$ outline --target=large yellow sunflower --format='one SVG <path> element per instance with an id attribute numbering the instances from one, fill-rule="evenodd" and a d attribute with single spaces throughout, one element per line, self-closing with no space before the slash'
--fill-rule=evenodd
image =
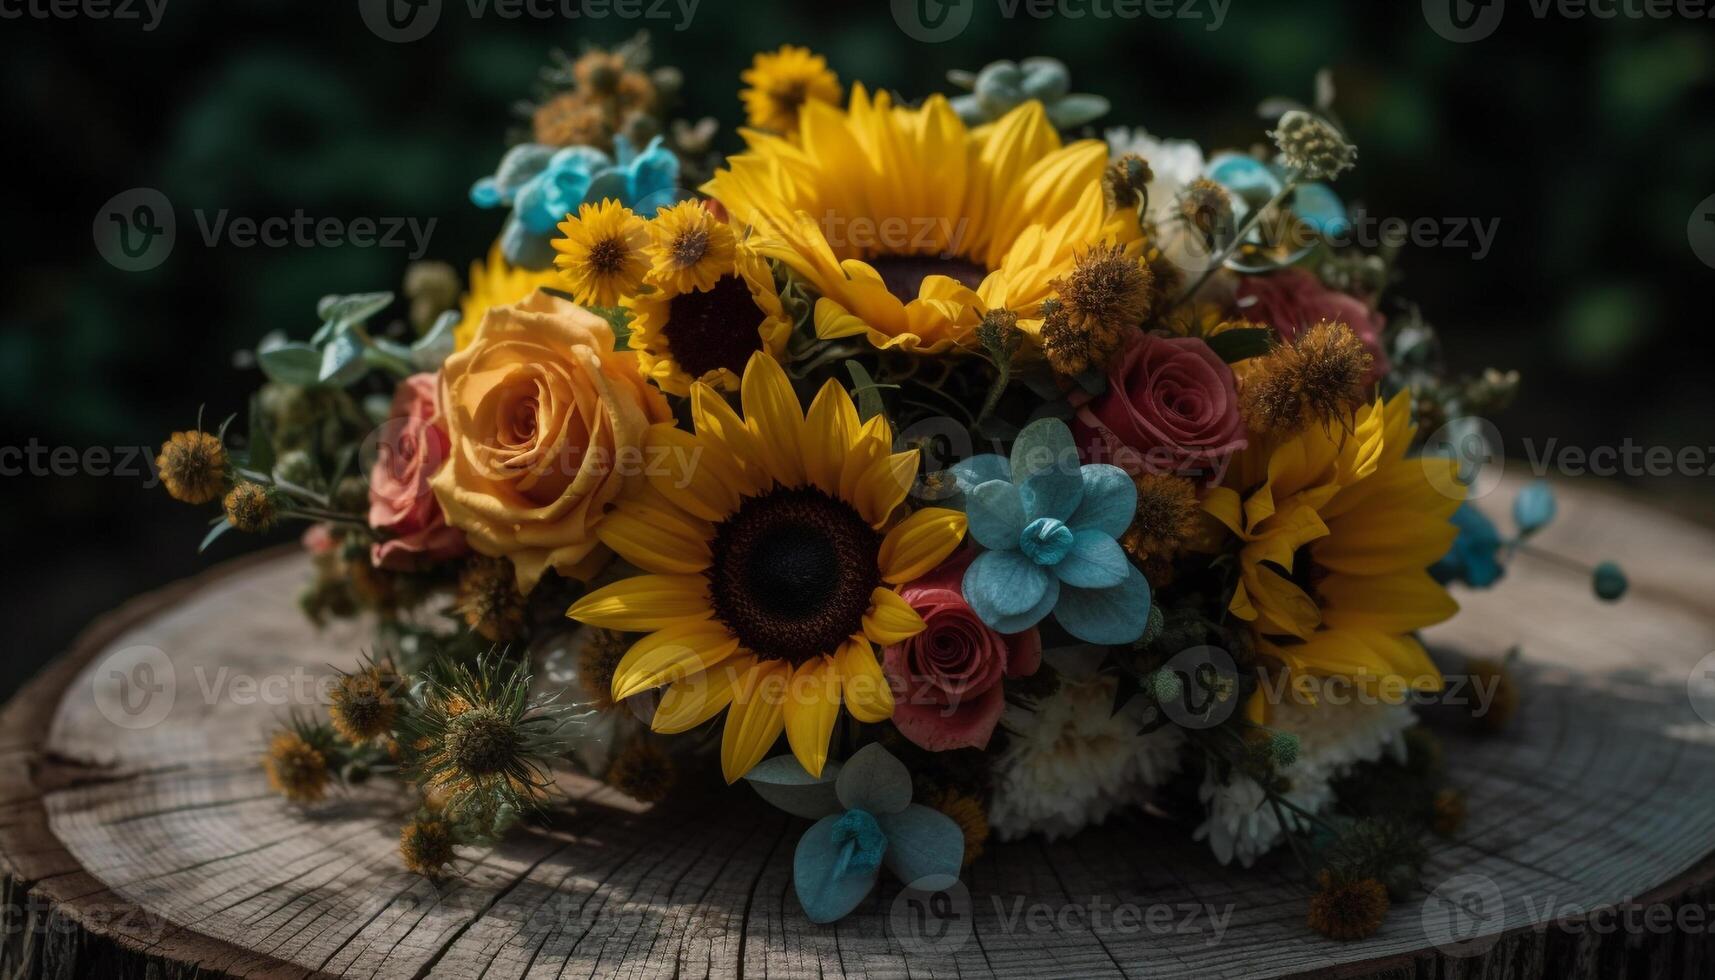
<path id="1" fill-rule="evenodd" d="M 943 97 L 933 96 L 920 108 L 896 108 L 884 92 L 871 97 L 854 85 L 848 112 L 815 100 L 803 105 L 794 139 L 745 130 L 748 151 L 735 155 L 702 189 L 725 205 L 740 226 L 747 226 L 768 240 L 758 250 L 789 265 L 822 295 L 815 310 L 816 331 L 823 338 L 865 336 L 877 347 L 937 353 L 967 340 L 985 310 L 1004 307 L 1020 314 L 1032 330 L 1040 304 L 1051 293 L 1050 281 L 1071 271 L 1075 256 L 1097 243 L 1124 243 L 1133 252 L 1142 249 L 1136 220 L 1107 212 L 1099 179 L 1108 159 L 1105 143 L 1085 140 L 1064 147 L 1039 102 L 1027 102 L 992 124 L 968 129 Z"/>
<path id="2" fill-rule="evenodd" d="M 455 347 L 459 351 L 468 347 L 485 313 L 491 308 L 512 305 L 521 301 L 541 287 L 565 287 L 561 274 L 553 268 L 536 271 L 511 266 L 497 243 L 489 251 L 486 262 L 473 262 L 470 269 L 469 288 L 461 299 L 461 319 L 454 329 Z"/>
<path id="3" fill-rule="evenodd" d="M 1259 440 L 1237 457 L 1222 484 L 1207 495 L 1203 507 L 1242 540 L 1239 582 L 1228 609 L 1251 624 L 1260 652 L 1284 670 L 1297 691 L 1310 678 L 1347 677 L 1370 691 L 1438 690 L 1442 679 L 1413 632 L 1450 618 L 1459 607 L 1426 569 L 1445 554 L 1457 533 L 1449 518 L 1461 502 L 1437 488 L 1451 486 L 1454 461 L 1406 456 L 1415 432 L 1406 392 L 1385 403 L 1378 402 L 1358 410 L 1352 431 L 1314 426 L 1284 441 Z M 1249 706 L 1253 720 L 1262 720 L 1268 709 L 1261 690 Z"/>
<path id="4" fill-rule="evenodd" d="M 783 730 L 795 756 L 811 774 L 821 773 L 842 699 L 854 717 L 869 724 L 891 718 L 894 701 L 873 646 L 900 642 L 925 628 L 922 619 L 894 590 L 939 565 L 961 542 L 967 522 L 960 512 L 930 507 L 900 516 L 919 463 L 917 451 L 892 453 L 892 429 L 881 415 L 861 423 L 849 395 L 834 381 L 824 385 L 805 416 L 781 365 L 761 352 L 752 355 L 742 377 L 742 419 L 709 384 L 690 386 L 694 434 L 663 423 L 650 429 L 651 464 L 646 485 L 609 512 L 598 533 L 605 544 L 647 573 L 595 590 L 575 603 L 567 614 L 591 626 L 650 634 L 633 645 L 614 671 L 612 694 L 616 700 L 666 686 L 651 726 L 660 733 L 685 732 L 726 709 L 721 765 L 728 783 L 737 780 L 761 760 Z"/>
<path id="5" fill-rule="evenodd" d="M 747 244 L 733 242 L 730 228 L 717 224 L 707 228 L 681 223 L 681 215 L 664 209 L 652 224 L 662 228 L 651 248 L 653 289 L 626 297 L 623 302 L 632 312 L 630 347 L 638 352 L 640 369 L 665 392 L 683 397 L 699 379 L 730 393 L 739 390 L 740 375 L 751 355 L 761 351 L 778 360 L 784 359 L 793 324 L 786 315 L 768 263 Z M 725 240 L 683 267 L 674 264 L 670 256 L 703 234 L 712 246 L 723 232 Z M 690 206 L 713 220 L 701 206 L 692 202 Z"/>

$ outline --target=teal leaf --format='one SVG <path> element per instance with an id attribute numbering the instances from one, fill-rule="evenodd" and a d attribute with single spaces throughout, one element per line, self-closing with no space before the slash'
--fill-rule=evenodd
<path id="1" fill-rule="evenodd" d="M 1093 589 L 1080 588 L 1067 584 L 1062 586 L 1054 614 L 1059 624 L 1075 637 L 1088 643 L 1108 645 L 1128 644 L 1140 638 L 1147 626 L 1151 599 L 1150 587 L 1142 574 L 1127 562 L 1127 578 L 1119 585 L 1111 588 Z"/>
<path id="2" fill-rule="evenodd" d="M 1106 114 L 1110 108 L 1110 102 L 1105 98 L 1094 94 L 1075 93 L 1064 96 L 1048 107 L 1049 120 L 1058 128 L 1063 129 L 1073 128 L 1092 121 Z"/>
<path id="3" fill-rule="evenodd" d="M 808 773 L 792 754 L 786 754 L 762 760 L 743 777 L 763 799 L 784 812 L 813 820 L 839 813 L 842 808 L 835 789 L 835 781 L 841 768 L 840 762 L 829 760 L 819 778 Z"/>
<path id="4" fill-rule="evenodd" d="M 993 480 L 1010 481 L 1009 464 L 1005 457 L 991 453 L 978 455 L 954 464 L 951 469 L 962 493 L 969 494 L 980 484 Z"/>
<path id="5" fill-rule="evenodd" d="M 967 602 L 984 622 L 998 629 L 996 623 L 1028 611 L 1037 605 L 1054 579 L 1044 568 L 1018 550 L 987 551 L 979 555 L 967 569 L 963 578 L 963 589 Z"/>
<path id="6" fill-rule="evenodd" d="M 416 370 L 422 372 L 433 372 L 438 370 L 446 358 L 454 352 L 455 344 L 454 338 L 455 328 L 461 318 L 459 311 L 449 310 L 442 313 L 426 333 L 411 345 L 409 359 Z"/>
<path id="7" fill-rule="evenodd" d="M 902 882 L 908 885 L 933 877 L 957 879 L 963 862 L 964 840 L 958 825 L 947 815 L 923 805 L 911 805 L 900 813 L 884 815 L 877 818 L 887 836 L 888 844 L 885 859 L 888 868 Z"/>
<path id="8" fill-rule="evenodd" d="M 869 813 L 859 810 L 821 818 L 801 837 L 794 854 L 793 876 L 794 888 L 805 914 L 812 922 L 823 924 L 836 921 L 855 909 L 871 891 L 878 877 L 879 861 L 886 848 L 886 835 Z"/>
<path id="9" fill-rule="evenodd" d="M 966 511 L 969 521 L 969 534 L 983 547 L 992 550 L 1015 550 L 1025 525 L 1023 508 L 1018 488 L 1003 480 L 991 480 L 977 486 L 967 494 Z"/>
<path id="10" fill-rule="evenodd" d="M 369 366 L 364 357 L 366 346 L 354 330 L 346 328 L 335 333 L 322 350 L 317 380 L 321 383 L 342 386 L 348 385 L 361 378 Z"/>
<path id="11" fill-rule="evenodd" d="M 1083 500 L 1083 481 L 1074 455 L 1070 469 L 1056 466 L 1035 473 L 1018 485 L 1026 522 L 1047 518 L 1064 522 L 1074 513 Z"/>
<path id="12" fill-rule="evenodd" d="M 872 743 L 860 749 L 847 760 L 835 780 L 838 799 L 847 809 L 862 809 L 874 814 L 897 813 L 909 805 L 912 794 L 912 779 L 906 766 L 879 744 Z"/>
<path id="13" fill-rule="evenodd" d="M 1077 475 L 1079 464 L 1076 448 L 1069 428 L 1064 422 L 1053 418 L 1043 418 L 1029 424 L 1019 434 L 1012 447 L 1010 463 L 1012 482 L 1022 487 L 1029 478 L 1036 474 L 1052 470 Z"/>
<path id="14" fill-rule="evenodd" d="M 1126 579 L 1131 566 L 1124 552 L 1114 538 L 1099 530 L 1086 529 L 1074 532 L 1072 549 L 1055 567 L 1054 571 L 1063 584 L 1084 589 L 1107 589 L 1121 585 Z"/>
<path id="15" fill-rule="evenodd" d="M 1081 502 L 1066 522 L 1076 530 L 1092 529 L 1101 531 L 1116 539 L 1123 535 L 1134 519 L 1136 508 L 1136 486 L 1131 477 L 1115 465 L 1098 463 L 1083 465 L 1080 474 L 1083 487 Z"/>
<path id="16" fill-rule="evenodd" d="M 257 352 L 257 362 L 266 377 L 278 383 L 301 386 L 318 384 L 322 355 L 313 347 L 307 344 L 277 341 L 266 342 Z"/>
<path id="17" fill-rule="evenodd" d="M 1525 486 L 1514 500 L 1513 515 L 1521 537 L 1527 537 L 1534 534 L 1552 522 L 1557 514 L 1557 503 L 1552 487 L 1545 481 L 1539 479 Z"/>
<path id="18" fill-rule="evenodd" d="M 197 549 L 198 554 L 202 553 L 218 539 L 233 528 L 232 524 L 222 517 L 219 522 L 213 525 L 202 540 Z"/>

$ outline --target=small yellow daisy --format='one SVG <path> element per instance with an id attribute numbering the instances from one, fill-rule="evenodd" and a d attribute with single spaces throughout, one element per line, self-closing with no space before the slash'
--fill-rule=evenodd
<path id="1" fill-rule="evenodd" d="M 733 230 L 699 201 L 687 200 L 670 207 L 662 207 L 649 225 L 652 264 L 648 279 L 655 285 L 680 292 L 712 289 L 720 277 L 730 273 L 736 240 Z"/>
<path id="2" fill-rule="evenodd" d="M 741 93 L 750 126 L 788 134 L 797 134 L 799 111 L 806 102 L 814 100 L 837 106 L 842 97 L 842 88 L 835 73 L 828 68 L 825 58 L 802 47 L 784 45 L 775 53 L 757 53 L 751 67 L 740 74 L 747 87 Z"/>
<path id="3" fill-rule="evenodd" d="M 551 244 L 558 253 L 554 263 L 562 271 L 570 293 L 580 304 L 613 307 L 623 297 L 637 292 L 648 270 L 648 261 L 645 252 L 649 239 L 646 222 L 616 200 L 604 199 L 601 204 L 582 204 L 576 217 L 570 216 L 557 227 L 564 237 L 556 239 Z"/>

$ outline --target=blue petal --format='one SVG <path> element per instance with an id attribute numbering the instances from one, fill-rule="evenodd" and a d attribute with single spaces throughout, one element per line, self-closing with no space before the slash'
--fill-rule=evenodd
<path id="1" fill-rule="evenodd" d="M 836 779 L 843 766 L 837 761 L 829 760 L 820 777 L 810 775 L 792 754 L 788 753 L 763 760 L 744 775 L 745 780 L 767 801 L 785 812 L 812 820 L 840 813 L 844 808 L 837 798 Z"/>
<path id="2" fill-rule="evenodd" d="M 1053 468 L 1035 473 L 1019 486 L 1026 522 L 1049 518 L 1064 522 L 1073 514 L 1082 501 L 1083 485 L 1078 470 L 1075 466 L 1072 470 Z"/>
<path id="3" fill-rule="evenodd" d="M 496 207 L 504 203 L 498 184 L 494 177 L 484 177 L 474 183 L 470 192 L 470 199 L 475 206 L 486 209 Z"/>
<path id="4" fill-rule="evenodd" d="M 908 885 L 933 877 L 957 879 L 963 861 L 964 845 L 963 833 L 952 819 L 939 811 L 920 805 L 912 805 L 902 812 L 879 817 L 879 823 L 889 839 L 885 859 L 888 867 L 900 881 Z"/>
<path id="5" fill-rule="evenodd" d="M 544 235 L 554 230 L 555 224 L 564 218 L 564 214 L 555 214 L 548 202 L 550 193 L 549 178 L 546 174 L 522 184 L 515 197 L 513 216 L 522 224 L 527 232 L 534 235 Z"/>
<path id="6" fill-rule="evenodd" d="M 913 790 L 912 778 L 906 766 L 878 743 L 870 743 L 852 755 L 843 765 L 834 783 L 839 802 L 848 809 L 860 809 L 876 814 L 897 813 L 910 804 Z"/>
<path id="7" fill-rule="evenodd" d="M 1136 486 L 1132 479 L 1119 467 L 1108 464 L 1089 464 L 1081 467 L 1082 499 L 1078 507 L 1066 522 L 1076 530 L 1091 529 L 1099 530 L 1116 540 L 1125 533 L 1134 517 L 1136 508 Z"/>
<path id="8" fill-rule="evenodd" d="M 1303 221 L 1323 236 L 1336 237 L 1344 235 L 1351 227 L 1343 202 L 1328 185 L 1320 183 L 1303 184 L 1295 190 L 1293 197 L 1293 212 Z"/>
<path id="9" fill-rule="evenodd" d="M 1032 475 L 1053 470 L 1077 477 L 1079 462 L 1076 447 L 1069 428 L 1062 420 L 1046 416 L 1027 425 L 1015 439 L 1012 447 L 1010 465 L 1013 483 L 1023 486 Z"/>
<path id="10" fill-rule="evenodd" d="M 794 853 L 794 887 L 805 913 L 810 920 L 819 924 L 837 921 L 861 903 L 873 887 L 877 878 L 877 869 L 873 865 L 864 871 L 862 827 L 855 833 L 850 820 L 843 826 L 846 814 L 823 817 L 807 831 L 800 840 Z"/>
<path id="11" fill-rule="evenodd" d="M 1225 187 L 1252 206 L 1259 206 L 1277 194 L 1283 185 L 1279 177 L 1264 163 L 1248 155 L 1228 152 L 1216 155 L 1207 165 L 1205 174 L 1208 178 Z"/>
<path id="12" fill-rule="evenodd" d="M 1014 615 L 998 617 L 992 620 L 984 617 L 984 623 L 996 631 L 1005 634 L 1019 633 L 1038 625 L 1054 608 L 1059 599 L 1062 587 L 1058 578 L 1050 577 L 1041 598 L 1029 609 Z"/>
<path id="13" fill-rule="evenodd" d="M 676 196 L 679 168 L 678 158 L 670 151 L 664 148 L 662 138 L 657 136 L 649 145 L 630 165 L 628 179 L 628 201 L 634 209 L 651 213 L 658 207 L 672 204 Z"/>
<path id="14" fill-rule="evenodd" d="M 1025 525 L 1023 509 L 1018 488 L 1002 480 L 991 480 L 977 486 L 967 494 L 966 508 L 969 533 L 983 547 L 992 550 L 1012 550 L 1017 548 Z"/>
<path id="15" fill-rule="evenodd" d="M 1147 625 L 1150 606 L 1150 590 L 1147 581 L 1137 569 L 1127 564 L 1127 578 L 1118 586 L 1101 589 L 1085 589 L 1063 584 L 1054 612 L 1059 624 L 1075 637 L 1089 643 L 1112 645 L 1131 643 L 1142 636 Z"/>
<path id="16" fill-rule="evenodd" d="M 1121 585 L 1126 579 L 1130 564 L 1122 550 L 1114 538 L 1101 531 L 1088 529 L 1075 532 L 1072 550 L 1054 569 L 1062 584 L 1083 589 L 1107 589 Z"/>
<path id="17" fill-rule="evenodd" d="M 962 493 L 969 494 L 980 484 L 993 480 L 1011 481 L 1010 468 L 1006 457 L 991 453 L 978 455 L 954 464 L 951 469 Z"/>
<path id="18" fill-rule="evenodd" d="M 963 580 L 963 589 L 967 602 L 990 627 L 1000 620 L 1023 613 L 1036 605 L 1053 579 L 1046 570 L 1018 551 L 987 551 L 978 556 L 966 571 Z"/>
<path id="19" fill-rule="evenodd" d="M 1546 481 L 1538 479 L 1523 488 L 1515 499 L 1513 509 L 1514 519 L 1522 536 L 1533 534 L 1552 522 L 1557 512 L 1557 503 L 1551 486 Z"/>

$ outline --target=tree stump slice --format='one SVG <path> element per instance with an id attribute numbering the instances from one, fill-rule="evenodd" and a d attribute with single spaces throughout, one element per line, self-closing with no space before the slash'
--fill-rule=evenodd
<path id="1" fill-rule="evenodd" d="M 1274 857 L 1249 870 L 1222 867 L 1181 828 L 1137 815 L 1050 845 L 1037 839 L 995 846 L 968 872 L 970 936 L 938 945 L 894 915 L 899 885 L 886 882 L 855 914 L 834 926 L 815 927 L 800 912 L 790 883 L 793 848 L 806 823 L 768 808 L 744 787 L 651 809 L 586 778 L 564 777 L 569 803 L 491 850 L 465 849 L 458 878 L 438 885 L 402 872 L 395 847 L 408 798 L 383 780 L 300 809 L 270 794 L 258 764 L 265 732 L 295 695 L 250 679 L 306 684 L 353 663 L 366 638 L 357 623 L 313 630 L 291 600 L 308 570 L 302 556 L 278 552 L 230 564 L 137 601 L 92 625 L 77 647 L 20 691 L 0 715 L 0 868 L 5 875 L 4 977 L 981 977 L 1257 977 L 1301 974 L 1394 977 L 1715 976 L 1715 683 L 1692 676 L 1715 642 L 1715 534 L 1589 484 L 1561 488 L 1561 516 L 1492 592 L 1460 592 L 1463 614 L 1430 634 L 1432 644 L 1492 657 L 1521 646 L 1523 707 L 1504 734 L 1447 736 L 1449 768 L 1469 796 L 1470 818 L 1455 840 L 1433 840 L 1422 895 L 1396 905 L 1380 933 L 1362 942 L 1329 942 L 1306 929 L 1306 886 L 1292 862 Z M 1624 564 L 1633 588 L 1617 606 L 1595 601 L 1584 566 L 1609 557 Z M 1592 911 L 1633 903 L 1679 918 L 1666 930 Z M 1092 911 L 1124 905 L 1150 910 L 1142 928 Z M 1052 914 L 1045 930 L 1013 914 L 1039 904 Z M 1497 514 L 1518 487 L 1509 482 L 1484 503 Z"/>

